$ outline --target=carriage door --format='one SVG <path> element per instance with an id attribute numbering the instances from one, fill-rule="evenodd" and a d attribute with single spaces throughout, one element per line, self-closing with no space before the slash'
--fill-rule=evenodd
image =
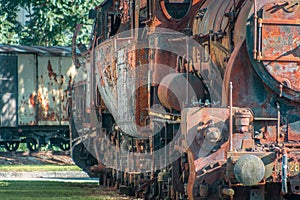
<path id="1" fill-rule="evenodd" d="M 0 109 L 1 113 L 0 118 L 0 123 L 1 127 L 16 127 L 17 117 L 17 63 L 17 56 L 15 55 L 0 55 Z"/>

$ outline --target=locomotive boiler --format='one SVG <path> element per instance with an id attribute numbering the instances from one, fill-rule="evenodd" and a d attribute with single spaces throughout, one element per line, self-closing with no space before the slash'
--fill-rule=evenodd
<path id="1" fill-rule="evenodd" d="M 89 47 L 78 45 L 86 62 L 81 62 L 73 55 L 80 75 L 74 85 L 70 126 L 72 131 L 72 155 L 75 163 L 90 174 L 99 177 L 102 184 L 117 186 L 122 193 L 150 199 L 272 199 L 297 198 L 300 193 L 299 161 L 300 145 L 300 70 L 299 1 L 233 0 L 215 1 L 209 0 L 108 0 L 89 12 L 89 17 L 94 19 L 93 31 Z M 74 36 L 73 45 L 74 51 L 76 38 L 79 31 L 79 26 Z"/>

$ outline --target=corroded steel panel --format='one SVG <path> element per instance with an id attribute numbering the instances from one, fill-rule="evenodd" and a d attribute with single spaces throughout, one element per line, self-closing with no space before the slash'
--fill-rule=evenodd
<path id="1" fill-rule="evenodd" d="M 0 122 L 1 126 L 6 127 L 15 127 L 17 122 L 17 56 L 13 55 L 1 55 L 0 58 L 0 112 L 1 110 L 0 118 Z"/>
<path id="2" fill-rule="evenodd" d="M 38 109 L 38 124 L 41 125 L 59 125 L 60 115 L 60 108 L 59 110 L 60 104 L 59 100 L 61 90 L 60 87 L 61 78 L 60 73 L 60 63 L 58 58 L 43 57 L 38 59 L 38 82 L 37 97 L 38 105 L 37 103 Z"/>
<path id="3" fill-rule="evenodd" d="M 69 106 L 67 101 L 70 95 L 69 93 L 71 88 L 74 81 L 74 78 L 76 74 L 76 71 L 75 66 L 72 61 L 71 57 L 62 57 L 61 62 L 61 83 L 60 81 L 61 87 L 60 98 L 61 104 L 60 102 L 61 116 L 61 124 L 63 125 L 67 125 L 68 123 L 68 106 Z"/>
<path id="4" fill-rule="evenodd" d="M 247 30 L 247 45 L 252 65 L 262 80 L 274 91 L 281 96 L 285 97 L 293 101 L 300 102 L 300 96 L 299 80 L 300 74 L 300 53 L 299 49 L 300 39 L 299 35 L 300 27 L 299 16 L 300 14 L 299 1 L 295 0 L 295 1 L 271 3 L 262 1 L 257 2 L 257 19 L 255 21 L 251 12 L 249 16 L 251 20 Z"/>
<path id="5" fill-rule="evenodd" d="M 284 85 L 284 86 L 296 91 L 300 92 L 300 33 L 300 14 L 299 3 L 294 2 L 288 4 L 285 6 L 274 6 L 274 4 L 270 4 L 266 5 L 263 11 L 262 19 L 259 19 L 259 23 L 262 23 L 262 40 L 261 55 L 260 59 L 265 61 L 264 64 L 266 68 L 273 78 Z"/>
<path id="6" fill-rule="evenodd" d="M 68 92 L 76 72 L 71 57 L 42 57 L 35 54 L 18 54 L 18 125 L 68 125 L 67 102 Z"/>
<path id="7" fill-rule="evenodd" d="M 66 111 L 67 103 L 67 97 L 68 93 L 67 89 L 73 78 L 70 74 L 68 77 L 67 72 L 74 67 L 72 63 L 71 58 L 61 57 L 39 57 L 38 62 L 38 86 L 36 95 L 37 101 L 38 110 L 37 115 L 39 125 L 61 125 L 67 123 L 67 109 Z"/>
<path id="8" fill-rule="evenodd" d="M 36 125 L 37 123 L 37 119 L 36 100 L 35 96 L 37 83 L 37 73 L 36 75 L 37 70 L 36 68 L 37 64 L 36 61 L 37 55 L 33 54 L 19 54 L 18 57 L 18 124 L 21 125 Z"/>
<path id="9" fill-rule="evenodd" d="M 132 43 L 131 45 L 132 39 L 126 38 L 122 40 L 115 41 L 111 40 L 100 45 L 96 50 L 97 79 L 99 86 L 99 90 L 106 105 L 109 110 L 115 118 L 116 122 L 123 131 L 131 134 L 137 136 L 139 135 L 139 127 L 143 123 L 136 123 L 136 121 L 143 120 L 140 116 L 146 105 L 141 103 L 140 104 L 136 103 L 138 99 L 142 99 L 148 102 L 148 98 L 145 98 L 144 88 L 147 81 L 138 79 L 139 72 L 143 74 L 139 77 L 144 77 L 148 78 L 142 68 L 136 69 L 136 63 L 139 61 L 143 62 L 139 57 L 139 52 Z M 116 41 L 117 46 L 113 45 Z M 128 44 L 123 47 L 127 42 Z M 117 54 L 113 53 L 117 51 Z"/>

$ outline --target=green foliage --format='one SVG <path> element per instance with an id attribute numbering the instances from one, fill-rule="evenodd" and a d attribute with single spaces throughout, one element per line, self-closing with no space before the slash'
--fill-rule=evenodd
<path id="1" fill-rule="evenodd" d="M 21 30 L 21 26 L 20 25 L 16 20 L 17 13 L 18 9 L 15 4 L 16 1 L 12 2 L 7 1 L 3 0 L 0 0 L 0 8 L 1 6 L 0 13 L 0 41 L 1 43 L 10 44 L 14 44 L 19 42 L 19 40 L 17 32 Z"/>
<path id="2" fill-rule="evenodd" d="M 39 45 L 48 46 L 71 46 L 71 44 L 73 33 L 77 24 L 83 24 L 82 33 L 79 38 L 83 42 L 87 43 L 89 39 L 93 21 L 88 19 L 88 14 L 89 10 L 100 4 L 104 0 L 13 0 L 15 1 L 0 0 L 1 11 L 0 12 L 0 43 L 5 44 Z M 17 20 L 17 16 L 21 8 L 26 10 L 28 14 L 26 23 L 22 26 Z"/>

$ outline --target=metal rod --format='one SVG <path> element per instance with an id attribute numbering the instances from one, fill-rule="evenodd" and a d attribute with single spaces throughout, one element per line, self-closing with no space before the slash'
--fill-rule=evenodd
<path id="1" fill-rule="evenodd" d="M 286 150 L 283 150 L 282 163 L 282 187 L 281 189 L 283 194 L 287 194 L 288 193 L 287 182 L 287 170 L 288 166 L 287 165 L 288 161 L 287 154 Z"/>
<path id="2" fill-rule="evenodd" d="M 257 17 L 258 19 L 257 12 L 257 7 L 256 0 L 254 0 L 254 37 L 253 56 L 255 60 L 257 57 Z"/>
<path id="3" fill-rule="evenodd" d="M 279 97 L 282 97 L 283 90 L 283 86 L 284 85 L 280 84 L 280 92 Z"/>
<path id="4" fill-rule="evenodd" d="M 276 138 L 277 144 L 279 139 L 280 133 L 280 114 L 281 116 L 280 110 L 280 106 L 279 102 L 276 102 L 277 110 L 277 133 Z"/>
<path id="5" fill-rule="evenodd" d="M 148 10 L 148 16 L 149 22 L 152 18 L 152 0 L 147 0 Z"/>
<path id="6" fill-rule="evenodd" d="M 186 77 L 186 103 L 185 105 L 187 106 L 189 102 L 189 73 L 190 63 L 189 58 L 190 60 L 189 55 L 190 57 L 189 52 L 189 42 L 186 38 L 186 46 L 187 50 L 186 54 L 187 56 L 186 60 L 187 62 Z"/>
<path id="7" fill-rule="evenodd" d="M 261 42 L 262 32 L 262 19 L 258 19 L 258 53 L 257 60 L 260 61 L 261 61 L 262 57 L 262 46 Z"/>
<path id="8" fill-rule="evenodd" d="M 259 117 L 255 117 L 254 120 L 257 121 L 276 121 L 279 119 L 277 118 L 269 118 Z"/>
<path id="9" fill-rule="evenodd" d="M 231 81 L 230 84 L 230 96 L 229 94 L 230 102 L 230 123 L 229 121 L 230 125 L 229 123 L 230 133 L 229 131 L 230 137 L 230 151 L 234 150 L 233 149 L 233 146 L 232 141 L 233 141 L 232 137 L 233 133 L 233 116 L 232 112 L 233 108 L 233 104 L 232 99 L 233 99 L 232 95 L 233 89 L 233 85 Z"/>
<path id="10" fill-rule="evenodd" d="M 164 145 L 165 153 L 164 151 L 165 156 L 165 160 L 164 167 L 167 168 L 167 123 L 165 123 L 165 134 L 164 138 L 165 138 Z"/>
<path id="11" fill-rule="evenodd" d="M 116 169 L 118 169 L 122 170 L 121 165 L 120 150 L 120 139 L 121 139 L 120 135 L 120 131 L 118 130 L 116 130 L 117 137 L 116 150 Z M 121 171 L 117 170 L 116 178 L 118 182 L 120 178 L 120 172 Z"/>
<path id="12" fill-rule="evenodd" d="M 153 180 L 155 175 L 154 172 L 155 174 L 155 156 L 153 152 L 154 152 L 154 143 L 153 145 L 154 141 L 154 137 L 153 139 L 151 135 L 149 138 L 150 152 L 152 156 L 152 160 L 151 158 L 152 164 L 151 162 L 152 167 L 151 176 L 151 180 Z"/>
<path id="13" fill-rule="evenodd" d="M 135 162 L 134 149 L 134 139 L 132 136 L 131 138 L 132 152 L 132 163 L 133 161 L 132 165 L 132 169 L 135 169 Z"/>

